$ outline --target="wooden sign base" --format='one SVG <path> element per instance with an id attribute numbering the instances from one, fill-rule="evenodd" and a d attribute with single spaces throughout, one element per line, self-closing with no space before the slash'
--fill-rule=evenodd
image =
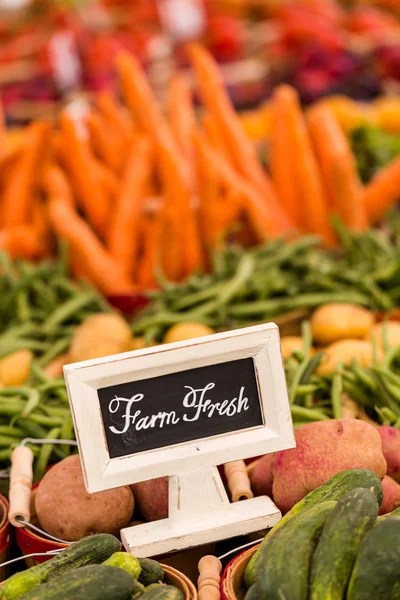
<path id="1" fill-rule="evenodd" d="M 122 541 L 127 551 L 138 557 L 147 557 L 165 554 L 216 541 L 229 538 L 272 527 L 280 520 L 281 514 L 279 510 L 269 498 L 264 496 L 232 503 L 229 500 L 217 468 L 212 467 L 172 476 L 169 479 L 169 518 L 124 529 L 121 532 Z"/>

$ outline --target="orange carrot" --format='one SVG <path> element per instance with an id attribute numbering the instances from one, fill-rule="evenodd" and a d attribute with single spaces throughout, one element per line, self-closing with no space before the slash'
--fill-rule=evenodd
<path id="1" fill-rule="evenodd" d="M 322 177 L 311 142 L 304 117 L 302 113 L 296 91 L 288 85 L 281 85 L 276 89 L 275 94 L 276 101 L 281 104 L 284 116 L 292 151 L 295 158 L 295 177 L 302 210 L 302 223 L 307 231 L 319 234 L 327 245 L 335 244 L 335 238 L 328 217 L 328 204 L 325 190 L 323 184 Z"/>
<path id="2" fill-rule="evenodd" d="M 137 267 L 136 276 L 136 280 L 139 285 L 144 287 L 149 288 L 157 284 L 155 273 L 157 265 L 161 260 L 160 253 L 161 229 L 161 221 L 160 214 L 156 214 L 149 217 L 148 215 L 145 219 L 145 224 L 143 234 L 143 245 L 144 243 L 143 253 Z"/>
<path id="3" fill-rule="evenodd" d="M 295 170 L 295 166 L 296 156 L 291 145 L 291 141 L 287 124 L 284 113 L 284 108 L 277 97 L 273 97 L 273 104 L 274 118 L 273 120 L 269 153 L 269 166 L 273 184 L 280 200 L 287 213 L 294 223 L 300 226 L 302 221 L 301 216 L 302 209 L 296 181 Z"/>
<path id="4" fill-rule="evenodd" d="M 192 134 L 196 124 L 196 120 L 192 100 L 191 91 L 185 79 L 180 74 L 176 74 L 172 79 L 169 90 L 169 99 L 168 110 L 172 131 L 179 146 L 184 156 L 188 159 L 192 158 L 193 149 L 192 145 L 193 143 Z"/>
<path id="5" fill-rule="evenodd" d="M 356 232 L 363 232 L 367 226 L 367 217 L 363 194 L 363 187 L 357 172 L 354 156 L 347 140 L 339 124 L 328 107 L 317 106 L 309 111 L 308 119 L 311 135 L 313 139 L 326 184 L 331 200 L 332 209 L 349 229 Z"/>
<path id="6" fill-rule="evenodd" d="M 93 162 L 87 147 L 79 138 L 74 124 L 67 114 L 63 113 L 60 118 L 61 129 L 65 146 L 63 156 L 74 186 L 78 199 L 87 218 L 97 233 L 102 237 L 104 236 L 107 228 L 109 216 L 109 203 L 106 192 L 99 183 L 93 168 Z"/>
<path id="7" fill-rule="evenodd" d="M 0 97 L 0 161 L 1 163 L 5 155 L 6 136 L 5 127 L 5 121 L 4 114 L 3 105 Z"/>
<path id="8" fill-rule="evenodd" d="M 43 181 L 44 188 L 48 196 L 61 199 L 65 201 L 73 207 L 75 204 L 71 187 L 64 171 L 59 166 L 55 165 L 49 165 L 44 174 Z"/>
<path id="9" fill-rule="evenodd" d="M 56 234 L 68 243 L 74 255 L 80 263 L 80 269 L 85 271 L 88 279 L 107 295 L 131 293 L 134 288 L 131 280 L 126 275 L 118 263 L 109 253 L 86 222 L 80 217 L 67 202 L 52 198 L 49 203 L 49 215 L 52 226 Z"/>
<path id="10" fill-rule="evenodd" d="M 113 130 L 109 125 L 107 121 L 101 113 L 97 112 L 92 112 L 87 116 L 87 121 L 92 147 L 96 155 L 114 172 L 119 172 L 121 168 L 121 158 L 125 158 L 121 154 L 121 148 L 120 139 L 115 134 Z"/>
<path id="11" fill-rule="evenodd" d="M 99 184 L 104 190 L 109 200 L 110 205 L 114 206 L 115 202 L 120 190 L 120 183 L 116 174 L 108 168 L 105 164 L 98 160 L 93 156 L 91 156 L 93 171 L 97 179 Z"/>
<path id="12" fill-rule="evenodd" d="M 12 175 L 8 180 L 3 192 L 2 223 L 8 229 L 27 222 L 29 215 L 30 204 L 35 181 L 37 167 L 49 129 L 47 124 L 42 122 L 36 122 L 29 126 L 25 134 L 26 135 L 23 152 L 17 161 L 13 170 Z"/>
<path id="13" fill-rule="evenodd" d="M 125 144 L 128 145 L 132 142 L 133 125 L 131 120 L 123 107 L 119 105 L 112 94 L 107 92 L 102 92 L 96 96 L 96 105 L 108 121 L 110 125 L 118 136 L 124 139 Z"/>
<path id="14" fill-rule="evenodd" d="M 230 160 L 230 151 L 223 136 L 219 127 L 211 113 L 207 112 L 203 117 L 202 121 L 205 130 L 210 141 L 212 145 L 222 153 L 226 159 Z"/>
<path id="15" fill-rule="evenodd" d="M 33 225 L 21 224 L 11 228 L 0 230 L 0 249 L 9 253 L 12 258 L 33 259 L 39 258 L 42 254 L 43 246 L 41 242 L 40 236 Z"/>
<path id="16" fill-rule="evenodd" d="M 370 223 L 374 223 L 382 219 L 385 215 L 397 202 L 400 196 L 400 156 L 392 161 L 386 166 L 382 168 L 368 184 L 365 189 L 364 201 L 367 211 L 368 219 Z"/>
<path id="17" fill-rule="evenodd" d="M 208 150 L 205 137 L 200 132 L 195 136 L 195 141 L 198 153 L 197 161 L 198 173 L 198 187 L 200 200 L 199 215 L 199 221 L 202 235 L 206 248 L 210 249 L 218 245 L 220 241 L 221 217 L 220 212 L 221 208 L 219 205 L 222 192 L 220 179 L 215 165 L 209 161 Z"/>
<path id="18" fill-rule="evenodd" d="M 38 236 L 41 247 L 41 255 L 49 255 L 51 251 L 51 247 L 50 226 L 46 208 L 39 194 L 35 194 L 33 199 L 32 214 L 32 224 Z"/>
<path id="19" fill-rule="evenodd" d="M 285 220 L 288 228 L 293 225 L 284 210 L 280 205 L 270 180 L 259 161 L 255 149 L 245 133 L 241 122 L 225 90 L 224 84 L 220 70 L 209 52 L 199 44 L 191 44 L 189 51 L 194 65 L 204 103 L 213 116 L 221 132 L 221 136 L 226 139 L 226 144 L 230 150 L 233 163 L 240 173 L 259 190 L 264 197 L 267 204 L 271 211 L 271 219 L 277 218 L 281 221 Z"/>
<path id="20" fill-rule="evenodd" d="M 172 143 L 172 137 L 168 130 L 166 122 L 160 111 L 152 91 L 145 74 L 137 58 L 127 52 L 123 52 L 117 56 L 117 67 L 122 86 L 122 90 L 127 106 L 131 113 L 134 120 L 138 125 L 140 129 L 156 140 L 162 139 L 165 144 L 166 140 Z"/>
<path id="21" fill-rule="evenodd" d="M 107 243 L 110 253 L 120 264 L 126 274 L 132 274 L 136 267 L 138 244 L 138 225 L 145 197 L 146 187 L 152 173 L 153 162 L 151 141 L 145 137 L 141 137 L 133 144 L 121 187 L 121 190 L 116 202 L 115 213 L 111 223 Z"/>
<path id="22" fill-rule="evenodd" d="M 165 208 L 164 215 L 171 222 L 171 226 L 180 230 L 179 237 L 181 241 L 181 245 L 183 265 L 183 274 L 187 275 L 202 269 L 204 265 L 204 256 L 198 229 L 198 225 L 191 202 L 191 191 L 180 167 L 179 158 L 175 153 L 171 152 L 169 147 L 160 143 L 160 157 L 161 163 L 162 183 L 165 200 Z M 179 222 L 175 222 L 177 218 Z"/>
<path id="23" fill-rule="evenodd" d="M 227 187 L 235 190 L 242 195 L 244 209 L 255 232 L 260 242 L 288 235 L 293 232 L 293 226 L 289 223 L 285 217 L 279 218 L 283 213 L 273 214 L 271 208 L 265 201 L 258 189 L 238 174 L 224 157 L 208 144 L 206 144 L 209 165 L 214 165 L 222 180 Z M 199 147 L 199 134 L 196 132 L 195 137 L 196 146 Z"/>

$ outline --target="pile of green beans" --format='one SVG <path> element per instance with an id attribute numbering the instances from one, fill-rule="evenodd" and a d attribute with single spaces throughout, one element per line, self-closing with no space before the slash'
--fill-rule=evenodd
<path id="1" fill-rule="evenodd" d="M 400 346 L 390 348 L 386 346 L 384 359 L 378 364 L 375 358 L 373 366 L 366 368 L 361 366 L 355 361 L 347 365 L 339 364 L 335 372 L 328 376 L 320 376 L 316 372 L 323 356 L 323 352 L 311 355 L 309 351 L 311 344 L 311 334 L 308 322 L 303 322 L 303 347 L 301 351 L 293 352 L 291 356 L 285 359 L 285 368 L 289 397 L 293 419 L 296 427 L 314 421 L 324 420 L 332 418 L 342 418 L 342 394 L 344 394 L 362 408 L 368 417 L 378 423 L 400 428 Z"/>
<path id="2" fill-rule="evenodd" d="M 394 216 L 389 221 L 389 230 L 382 232 L 371 230 L 359 236 L 350 234 L 339 222 L 335 222 L 335 227 L 341 242 L 340 250 L 329 252 L 320 248 L 318 238 L 308 237 L 289 243 L 280 240 L 249 250 L 233 246 L 228 247 L 214 256 L 211 273 L 195 275 L 183 284 L 176 284 L 160 279 L 161 288 L 149 294 L 151 303 L 133 323 L 133 334 L 144 336 L 148 341 L 161 340 L 169 327 L 182 321 L 193 321 L 202 322 L 219 330 L 230 329 L 270 320 L 277 316 L 298 309 L 311 309 L 328 302 L 349 302 L 380 311 L 389 311 L 400 304 L 400 217 Z"/>
<path id="3" fill-rule="evenodd" d="M 108 303 L 95 291 L 84 283 L 76 284 L 69 279 L 67 265 L 63 252 L 57 261 L 42 262 L 38 265 L 20 261 L 12 262 L 6 254 L 0 252 L 0 358 L 20 349 L 30 349 L 38 359 L 38 364 L 43 367 L 68 349 L 76 326 L 83 322 L 90 315 L 97 312 L 111 311 Z"/>
<path id="4" fill-rule="evenodd" d="M 29 349 L 34 355 L 30 378 L 21 386 L 0 388 L 0 464 L 2 468 L 9 466 L 12 449 L 25 438 L 46 439 L 75 439 L 64 378 L 48 378 L 43 369 L 54 359 L 68 350 L 76 327 L 92 314 L 99 312 L 108 312 L 112 309 L 99 294 L 84 283 L 75 283 L 69 278 L 65 254 L 61 252 L 58 260 L 35 264 L 10 260 L 6 254 L 0 254 L 0 359 L 18 350 Z M 34 454 L 34 479 L 40 480 L 48 463 L 63 459 L 75 450 L 73 446 L 50 444 L 29 444 Z"/>

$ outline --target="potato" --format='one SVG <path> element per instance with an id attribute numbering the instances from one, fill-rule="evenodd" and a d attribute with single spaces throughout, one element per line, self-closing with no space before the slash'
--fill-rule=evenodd
<path id="1" fill-rule="evenodd" d="M 383 323 L 378 323 L 373 326 L 371 330 L 367 333 L 366 339 L 370 340 L 374 340 L 379 348 L 384 348 L 384 329 L 386 329 L 387 340 L 389 347 L 395 347 L 400 345 L 400 322 L 391 321 L 386 323 L 386 327 Z"/>
<path id="2" fill-rule="evenodd" d="M 209 335 L 215 333 L 213 329 L 201 323 L 193 322 L 182 322 L 175 325 L 168 330 L 164 338 L 163 343 L 171 343 Z"/>
<path id="3" fill-rule="evenodd" d="M 347 303 L 330 303 L 317 308 L 313 314 L 310 321 L 313 338 L 319 344 L 326 345 L 339 340 L 349 338 L 364 338 L 373 325 L 374 321 L 374 317 L 372 313 L 366 309 L 360 306 Z"/>
<path id="4" fill-rule="evenodd" d="M 86 491 L 79 456 L 73 455 L 61 461 L 48 471 L 39 484 L 35 502 L 37 515 L 44 530 L 54 536 L 67 541 L 75 541 L 93 533 L 110 533 L 118 536 L 121 528 L 126 527 L 131 520 L 134 508 L 134 499 L 131 489 L 127 486 L 90 494 Z"/>
<path id="5" fill-rule="evenodd" d="M 104 356 L 118 354 L 130 350 L 132 337 L 131 331 L 126 321 L 118 313 L 98 313 L 87 318 L 77 329 L 73 338 L 69 353 L 69 362 L 77 362 L 97 358 Z"/>
<path id="6" fill-rule="evenodd" d="M 378 426 L 377 430 L 381 438 L 382 446 L 382 451 L 387 463 L 387 474 L 396 481 L 400 483 L 400 430 L 389 426 Z"/>
<path id="7" fill-rule="evenodd" d="M 30 377 L 30 369 L 33 358 L 33 353 L 29 350 L 19 350 L 5 357 L 0 360 L 0 381 L 6 386 L 17 386 L 24 383 Z"/>
<path id="8" fill-rule="evenodd" d="M 341 419 L 316 422 L 305 425 L 297 429 L 295 433 L 297 448 L 285 450 L 276 454 L 272 467 L 273 483 L 273 500 L 284 514 L 307 494 L 321 485 L 334 475 L 344 470 L 352 468 L 364 468 L 369 469 L 376 473 L 379 478 L 383 478 L 386 473 L 386 462 L 383 455 L 380 437 L 375 428 L 361 420 L 351 419 Z"/>
<path id="9" fill-rule="evenodd" d="M 383 500 L 379 511 L 379 515 L 383 515 L 387 514 L 391 512 L 400 506 L 400 486 L 395 480 L 388 476 L 385 476 L 382 481 L 383 495 Z"/>
<path id="10" fill-rule="evenodd" d="M 294 351 L 302 351 L 304 343 L 302 337 L 296 336 L 283 336 L 280 341 L 281 345 L 282 356 L 285 358 L 289 358 Z M 315 349 L 310 347 L 310 355 L 315 354 Z"/>
<path id="11" fill-rule="evenodd" d="M 272 495 L 273 478 L 272 473 L 272 466 L 275 456 L 275 452 L 270 454 L 266 455 L 250 464 L 247 469 L 251 485 L 251 488 L 255 496 L 267 495 L 271 497 Z"/>
<path id="12" fill-rule="evenodd" d="M 349 364 L 355 359 L 361 367 L 368 367 L 372 365 L 374 353 L 372 343 L 364 340 L 347 339 L 335 342 L 326 348 L 321 362 L 317 370 L 317 375 L 329 375 L 335 371 L 339 363 Z M 383 358 L 383 354 L 381 350 L 377 348 L 376 356 L 379 363 Z"/>
<path id="13" fill-rule="evenodd" d="M 155 521 L 167 518 L 168 516 L 168 478 L 158 478 L 133 484 L 130 486 L 134 494 L 137 506 L 142 516 L 148 521 Z"/>

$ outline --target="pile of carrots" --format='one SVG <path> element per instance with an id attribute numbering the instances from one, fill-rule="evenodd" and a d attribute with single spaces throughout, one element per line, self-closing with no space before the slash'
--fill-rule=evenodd
<path id="1" fill-rule="evenodd" d="M 381 218 L 397 199 L 400 186 L 400 158 L 389 165 L 365 188 L 361 184 L 347 139 L 330 108 L 319 104 L 304 117 L 295 91 L 287 85 L 276 88 L 272 101 L 274 116 L 269 151 L 269 173 L 263 168 L 253 144 L 245 134 L 242 123 L 227 95 L 219 69 L 210 54 L 201 46 L 194 44 L 189 49 L 203 106 L 199 116 L 195 110 L 189 87 L 180 74 L 171 80 L 167 110 L 161 111 L 139 62 L 131 55 L 122 52 L 117 61 L 123 104 L 107 93 L 98 95 L 83 127 L 73 119 L 67 110 L 62 113 L 55 129 L 45 122 L 34 122 L 24 130 L 22 142 L 10 148 L 6 143 L 8 134 L 3 123 L 0 130 L 0 247 L 15 257 L 38 259 L 53 254 L 57 238 L 67 242 L 73 273 L 90 281 L 107 295 L 128 294 L 138 288 L 155 285 L 158 272 L 171 280 L 178 281 L 197 271 L 207 269 L 210 252 L 220 246 L 228 234 L 240 223 L 239 240 L 248 245 L 280 237 L 293 237 L 303 232 L 319 234 L 329 247 L 337 243 L 329 219 L 335 213 L 352 231 L 362 231 Z"/>

